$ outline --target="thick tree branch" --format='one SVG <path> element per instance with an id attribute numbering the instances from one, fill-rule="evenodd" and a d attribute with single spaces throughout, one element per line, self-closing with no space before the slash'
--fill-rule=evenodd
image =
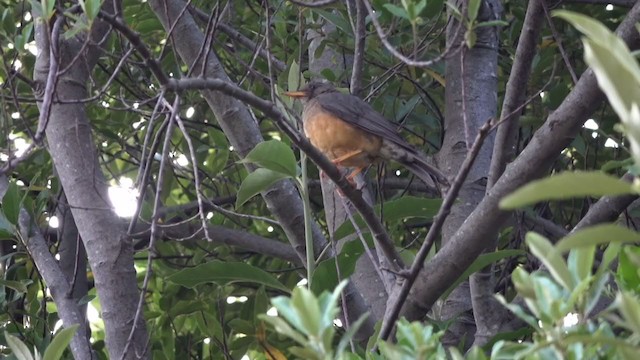
<path id="1" fill-rule="evenodd" d="M 424 267 L 424 262 L 431 249 L 432 246 L 439 235 L 446 219 L 451 210 L 464 183 L 466 178 L 470 172 L 476 158 L 480 152 L 484 141 L 491 129 L 491 124 L 489 120 L 479 131 L 473 144 L 469 151 L 467 156 L 444 199 L 442 204 L 437 214 L 434 218 L 434 222 L 427 233 L 425 240 L 417 254 L 413 263 L 405 279 L 402 283 L 400 290 L 395 289 L 390 296 L 390 304 L 383 321 L 379 336 L 383 341 L 388 339 L 407 297 L 417 278 L 420 271 Z"/>
<path id="2" fill-rule="evenodd" d="M 71 342 L 71 349 L 73 354 L 76 359 L 92 359 L 92 349 L 87 337 L 88 331 L 87 324 L 83 313 L 74 298 L 70 296 L 71 290 L 68 282 L 58 264 L 50 252 L 46 241 L 37 227 L 32 224 L 31 217 L 25 209 L 20 209 L 19 224 L 21 238 L 47 286 L 56 305 L 59 315 L 63 322 L 65 328 L 75 324 L 79 326 Z"/>
<path id="3" fill-rule="evenodd" d="M 99 163 L 90 125 L 83 105 L 74 102 L 87 97 L 86 83 L 100 53 L 95 45 L 106 37 L 110 28 L 103 21 L 96 21 L 92 28 L 91 42 L 75 37 L 62 41 L 62 37 L 51 40 L 48 25 L 44 22 L 36 22 L 35 37 L 39 54 L 36 58 L 34 76 L 35 82 L 47 87 L 51 60 L 64 64 L 78 63 L 58 79 L 53 97 L 61 102 L 52 103 L 46 133 L 46 139 L 50 153 L 88 255 L 89 262 L 94 275 L 96 288 L 102 307 L 102 317 L 105 323 L 106 342 L 110 357 L 115 359 L 120 358 L 135 314 L 138 292 L 133 260 L 132 246 L 112 209 L 108 200 L 107 185 Z M 144 351 L 148 338 L 144 322 L 136 326 L 134 346 L 136 351 L 129 358 L 146 358 Z M 59 42 L 59 50 L 55 59 L 50 59 L 49 40 Z M 103 11 L 110 12 L 114 3 L 108 0 L 103 6 Z"/>
<path id="4" fill-rule="evenodd" d="M 546 0 L 530 0 L 528 6 L 527 11 L 510 73 L 500 118 L 505 119 L 510 116 L 498 128 L 488 175 L 487 191 L 492 187 L 503 172 L 506 165 L 516 154 L 516 143 L 519 120 L 522 110 L 518 111 L 525 103 L 526 91 L 532 64 L 537 48 L 537 44 L 544 17 L 543 7 L 541 2 Z M 495 335 L 500 321 L 511 314 L 495 299 L 493 291 L 494 287 L 493 269 L 491 265 L 470 276 L 471 297 L 476 327 L 476 333 L 474 339 L 474 345 L 483 346 Z M 497 243 L 497 236 L 491 241 L 487 241 L 486 251 L 493 251 Z"/>
<path id="5" fill-rule="evenodd" d="M 204 41 L 204 36 L 189 13 L 183 15 L 177 20 L 175 16 L 184 6 L 184 2 L 180 0 L 152 0 L 149 4 L 167 30 L 177 28 L 171 35 L 174 40 L 175 49 L 184 62 L 193 66 L 202 66 L 205 77 L 212 77 L 228 83 L 229 78 L 220 62 L 213 52 L 207 55 L 205 64 L 193 63 L 197 56 L 197 50 Z M 202 90 L 201 94 L 208 103 L 223 131 L 238 154 L 242 157 L 246 156 L 250 150 L 263 140 L 260 129 L 247 107 L 236 99 L 220 91 Z M 306 256 L 305 243 L 305 225 L 302 202 L 297 190 L 291 181 L 280 181 L 261 194 L 269 210 L 279 222 L 287 237 L 299 257 L 304 260 Z M 351 295 L 347 305 L 350 313 L 351 318 L 357 318 L 368 311 L 365 301 L 352 284 L 348 284 L 345 291 Z M 319 254 L 327 247 L 327 242 L 319 227 L 314 222 L 311 229 L 313 236 L 314 253 Z M 370 334 L 373 330 L 373 322 L 369 321 L 363 325 L 363 332 Z M 254 167 L 250 164 L 244 164 L 251 171 Z"/>
<path id="6" fill-rule="evenodd" d="M 598 87 L 593 71 L 589 70 L 584 73 L 572 92 L 567 96 L 563 102 L 548 118 L 544 125 L 537 131 L 529 144 L 515 161 L 509 165 L 499 180 L 452 238 L 425 267 L 415 288 L 404 309 L 403 315 L 410 319 L 415 319 L 423 316 L 439 297 L 450 285 L 477 257 L 486 246 L 486 239 L 495 236 L 495 232 L 506 220 L 510 213 L 497 208 L 500 199 L 531 180 L 544 175 L 557 156 L 572 140 L 580 129 L 582 125 L 601 103 L 604 97 Z M 640 18 L 640 4 L 636 4 L 618 29 L 617 34 L 628 43 L 632 49 L 637 49 L 640 41 L 634 25 Z"/>

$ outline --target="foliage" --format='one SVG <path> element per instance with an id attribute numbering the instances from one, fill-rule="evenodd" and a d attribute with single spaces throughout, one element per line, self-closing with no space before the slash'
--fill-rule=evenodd
<path id="1" fill-rule="evenodd" d="M 169 169 L 159 175 L 159 146 L 166 127 L 162 122 L 167 113 L 154 107 L 161 88 L 133 42 L 112 28 L 114 35 L 98 40 L 102 47 L 81 103 L 90 120 L 101 172 L 114 189 L 133 187 L 141 194 L 138 225 L 131 233 L 139 288 L 144 287 L 144 321 L 150 330 L 149 353 L 153 359 L 284 358 L 442 358 L 446 352 L 455 359 L 631 357 L 639 348 L 640 251 L 637 232 L 609 223 L 573 232 L 555 244 L 541 234 L 527 233 L 525 249 L 522 236 L 526 231 L 519 222 L 502 229 L 499 247 L 480 256 L 441 297 L 478 270 L 493 264 L 497 278 L 508 279 L 495 288 L 502 302 L 528 325 L 523 332 L 498 334 L 491 345 L 466 352 L 441 345 L 447 327 L 439 323 L 398 321 L 396 340 L 378 343 L 373 335 L 367 348 L 353 337 L 364 318 L 352 319 L 348 332 L 336 326 L 345 279 L 354 273 L 365 250 L 361 241 L 352 239 L 359 230 L 368 244 L 373 242 L 359 214 L 331 234 L 339 253 L 336 259 L 313 253 L 309 226 L 313 221 L 329 239 L 318 183 L 319 172 L 292 149 L 291 142 L 264 112 L 251 108 L 264 141 L 252 148 L 236 149 L 218 121 L 229 114 L 216 114 L 198 92 L 182 92 L 179 115 L 186 128 L 171 135 Z M 519 123 L 518 151 L 525 147 L 544 118 L 561 104 L 573 87 L 569 72 L 555 70 L 563 64 L 559 46 L 579 74 L 591 65 L 611 105 L 597 111 L 598 130 L 582 130 L 554 164 L 555 175 L 530 184 L 501 201 L 506 210 L 525 207 L 524 214 L 541 216 L 567 229 L 578 223 L 594 197 L 637 193 L 637 188 L 614 178 L 623 171 L 638 173 L 627 158 L 626 143 L 636 164 L 640 158 L 638 94 L 640 74 L 635 57 L 610 30 L 627 14 L 627 9 L 561 4 L 565 8 L 590 13 L 603 24 L 569 12 L 556 12 L 586 37 L 567 24 L 556 21 L 562 44 L 547 27 L 531 68 L 530 94 L 544 87 L 544 95 L 531 98 Z M 206 16 L 186 11 L 211 38 L 207 38 L 230 81 L 263 99 L 271 99 L 270 80 L 275 91 L 294 89 L 316 74 L 307 66 L 310 29 L 323 35 L 315 52 L 334 51 L 349 58 L 356 48 L 352 11 L 341 2 L 330 7 L 302 9 L 286 1 L 243 1 L 211 2 L 198 0 L 188 2 Z M 51 293 L 17 233 L 20 208 L 27 209 L 49 242 L 51 253 L 60 256 L 61 237 L 75 225 L 63 224 L 65 231 L 56 231 L 52 219 L 64 222 L 60 214 L 62 188 L 47 146 L 36 144 L 13 171 L 0 176 L 0 329 L 0 357 L 57 359 L 70 357 L 65 351 L 75 328 L 53 331 L 62 323 Z M 77 39 L 98 24 L 105 1 L 82 0 L 70 11 L 65 2 L 1 0 L 0 5 L 0 157 L 1 165 L 32 141 L 39 117 L 32 77 L 36 56 L 35 25 L 65 16 L 62 39 Z M 404 137 L 430 155 L 442 148 L 446 78 L 443 62 L 425 68 L 405 66 L 384 49 L 368 16 L 363 72 L 367 101 L 379 112 L 400 126 Z M 504 1 L 506 21 L 479 21 L 482 0 L 469 1 L 466 9 L 441 0 L 370 1 L 391 43 L 403 52 L 430 59 L 445 51 L 444 30 L 452 15 L 463 22 L 467 47 L 476 47 L 479 29 L 500 25 L 501 39 L 497 96 L 502 99 L 524 19 L 526 1 Z M 409 177 L 403 168 L 393 163 L 380 170 L 376 208 L 403 259 L 411 261 L 442 202 Z M 167 75 L 176 78 L 197 75 L 201 69 L 181 60 L 171 39 L 147 2 L 124 0 L 121 17 Z M 307 259 L 301 260 L 288 241 L 292 235 L 274 220 L 273 211 L 258 195 L 283 180 L 293 182 L 304 199 Z M 100 359 L 108 358 L 101 300 L 96 292 L 97 278 L 90 268 L 74 268 L 75 253 L 66 265 L 84 276 L 89 289 L 77 302 L 90 308 L 91 347 Z M 155 194 L 160 197 L 159 236 L 153 248 L 147 248 Z M 320 76 L 343 85 L 352 76 L 347 66 L 323 69 Z M 286 99 L 276 99 L 275 105 L 294 125 L 300 107 Z M 197 194 L 205 198 L 203 218 L 212 231 L 206 237 L 198 220 Z M 228 25 L 255 46 L 248 46 L 231 32 L 210 28 L 214 24 Z M 616 298 L 607 311 L 595 311 L 599 300 Z M 285 256 L 274 255 L 273 244 L 286 246 Z M 82 68 L 75 64 L 60 64 L 66 72 Z M 266 60 L 262 46 L 283 68 Z M 577 325 L 565 326 L 566 318 L 577 317 Z M 274 305 L 278 317 L 263 315 Z M 542 262 L 548 272 L 531 270 Z M 122 218 L 121 227 L 126 229 L 132 219 Z M 627 140 L 619 136 L 618 117 Z M 194 187 L 194 173 L 200 176 L 199 188 Z M 332 24 L 336 31 L 325 31 L 323 24 Z M 193 140 L 193 154 L 185 138 Z M 618 147 L 604 147 L 608 139 Z M 586 62 L 580 61 L 582 43 Z M 444 245 L 437 241 L 433 254 Z M 259 244 L 247 249 L 247 241 Z"/>

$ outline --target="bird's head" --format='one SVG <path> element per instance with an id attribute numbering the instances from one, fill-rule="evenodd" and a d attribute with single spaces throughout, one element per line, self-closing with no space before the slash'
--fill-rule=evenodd
<path id="1" fill-rule="evenodd" d="M 307 101 L 325 93 L 338 92 L 330 83 L 324 82 L 312 81 L 298 91 L 293 91 L 285 92 L 282 94 L 295 98 L 299 98 L 303 101 Z"/>

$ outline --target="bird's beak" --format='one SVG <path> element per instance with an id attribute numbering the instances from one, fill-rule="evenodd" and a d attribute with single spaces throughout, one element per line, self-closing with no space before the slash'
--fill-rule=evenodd
<path id="1" fill-rule="evenodd" d="M 294 98 L 301 98 L 306 96 L 306 93 L 302 91 L 289 91 L 282 93 L 285 95 Z"/>

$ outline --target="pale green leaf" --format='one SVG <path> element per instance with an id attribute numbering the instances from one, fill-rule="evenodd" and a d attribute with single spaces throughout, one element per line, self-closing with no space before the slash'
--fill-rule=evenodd
<path id="1" fill-rule="evenodd" d="M 587 247 L 610 243 L 627 243 L 640 241 L 640 233 L 614 224 L 602 224 L 590 227 L 574 232 L 560 240 L 556 245 L 556 251 L 562 253 L 574 248 Z"/>
<path id="2" fill-rule="evenodd" d="M 526 235 L 526 243 L 530 248 L 532 253 L 544 264 L 555 280 L 559 282 L 565 289 L 569 290 L 573 288 L 574 283 L 566 263 L 561 255 L 545 237 L 533 232 L 528 232 Z"/>
<path id="3" fill-rule="evenodd" d="M 74 323 L 73 325 L 61 330 L 53 339 L 47 348 L 43 356 L 42 360 L 57 360 L 61 358 L 65 350 L 68 346 L 76 332 L 79 325 Z"/>
<path id="4" fill-rule="evenodd" d="M 25 343 L 20 340 L 20 339 L 5 331 L 5 337 L 8 346 L 12 351 L 14 356 L 19 360 L 33 360 L 33 357 Z"/>
<path id="5" fill-rule="evenodd" d="M 566 172 L 536 181 L 531 182 L 505 197 L 500 202 L 500 208 L 505 209 L 513 209 L 537 203 L 541 201 L 569 199 L 579 197 L 592 196 L 596 197 L 608 195 L 618 195 L 634 193 L 632 185 L 619 179 L 597 171 L 591 172 L 576 171 L 572 172 Z"/>

